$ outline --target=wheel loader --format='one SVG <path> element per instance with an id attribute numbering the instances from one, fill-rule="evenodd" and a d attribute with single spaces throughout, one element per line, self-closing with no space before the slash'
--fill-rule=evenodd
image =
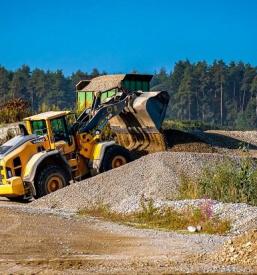
<path id="1" fill-rule="evenodd" d="M 128 91 L 119 87 L 116 95 L 102 102 L 99 91 L 94 93 L 94 98 L 91 108 L 86 108 L 78 117 L 70 111 L 51 111 L 31 116 L 24 119 L 24 124 L 20 126 L 22 134 L 15 137 L 0 146 L 0 195 L 16 201 L 25 201 L 33 198 L 39 198 L 66 186 L 75 181 L 101 173 L 128 163 L 131 159 L 130 146 L 122 146 L 113 140 L 105 141 L 101 139 L 102 133 L 107 123 L 112 121 L 111 125 L 115 128 L 126 129 L 124 135 L 124 143 L 130 145 L 133 139 L 133 148 L 143 146 L 142 151 L 151 140 L 157 146 L 163 146 L 163 141 L 159 142 L 160 138 L 156 138 L 159 132 L 160 126 L 164 117 L 169 99 L 167 92 L 156 92 Z M 145 145 L 141 143 L 143 139 L 147 140 Z M 149 127 L 145 124 L 148 119 Z M 119 139 L 123 136 L 118 133 Z M 140 122 L 140 115 L 143 120 Z M 138 137 L 133 138 L 133 134 Z"/>

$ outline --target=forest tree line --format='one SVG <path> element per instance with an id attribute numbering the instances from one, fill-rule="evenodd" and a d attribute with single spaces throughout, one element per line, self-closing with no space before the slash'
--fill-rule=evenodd
<path id="1" fill-rule="evenodd" d="M 171 96 L 169 107 L 167 113 L 167 118 L 191 121 L 200 121 L 211 125 L 242 129 L 254 129 L 257 125 L 257 68 L 248 64 L 241 62 L 232 62 L 227 64 L 221 60 L 209 64 L 203 61 L 195 63 L 191 63 L 187 60 L 177 62 L 172 70 L 168 71 L 163 68 L 156 72 L 151 83 L 152 90 L 167 90 Z M 78 71 L 69 76 L 65 76 L 61 70 L 53 71 L 46 71 L 39 69 L 31 70 L 28 65 L 24 65 L 15 71 L 10 71 L 0 65 L 0 106 L 12 99 L 22 98 L 28 101 L 30 105 L 30 112 L 35 113 L 48 110 L 65 109 L 74 109 L 76 100 L 75 85 L 82 79 L 89 79 L 106 73 L 98 70 L 94 68 L 90 73 Z"/>
<path id="2" fill-rule="evenodd" d="M 65 76 L 61 70 L 53 71 L 46 71 L 38 69 L 31 70 L 28 65 L 24 65 L 15 71 L 10 71 L 0 65 L 0 97 L 1 99 L 0 106 L 13 99 L 21 98 L 29 102 L 31 111 L 31 113 L 35 113 L 50 110 L 74 109 L 76 100 L 75 86 L 81 79 L 90 79 L 105 73 L 104 72 L 100 73 L 97 69 L 93 69 L 91 73 L 86 73 L 79 70 L 70 76 Z"/>
<path id="3" fill-rule="evenodd" d="M 167 90 L 171 97 L 169 106 L 167 116 L 174 119 L 191 121 L 195 120 L 225 128 L 227 127 L 236 129 L 254 129 L 257 125 L 257 68 L 248 64 L 241 62 L 232 62 L 227 64 L 221 60 L 215 61 L 210 65 L 205 62 L 190 63 L 189 61 L 180 61 L 175 64 L 174 69 L 169 73 L 165 69 L 161 69 L 154 77 L 152 84 L 152 90 Z"/>

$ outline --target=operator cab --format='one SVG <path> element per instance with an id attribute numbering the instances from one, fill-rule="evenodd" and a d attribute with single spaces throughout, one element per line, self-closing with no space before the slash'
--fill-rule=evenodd
<path id="1" fill-rule="evenodd" d="M 29 134 L 33 134 L 39 136 L 48 136 L 49 141 L 51 149 L 55 149 L 58 147 L 65 147 L 60 145 L 65 145 L 66 148 L 73 145 L 74 141 L 71 135 L 71 128 L 76 120 L 75 114 L 69 111 L 51 111 L 29 117 L 24 119 L 26 123 L 26 128 Z"/>

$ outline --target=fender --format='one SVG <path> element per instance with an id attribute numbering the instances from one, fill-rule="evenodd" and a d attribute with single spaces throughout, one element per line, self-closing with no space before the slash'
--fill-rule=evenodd
<path id="1" fill-rule="evenodd" d="M 95 145 L 93 153 L 93 157 L 90 161 L 89 163 L 90 167 L 91 175 L 93 176 L 97 174 L 99 174 L 101 165 L 103 160 L 106 149 L 111 146 L 117 143 L 114 142 L 116 141 L 109 141 L 107 142 L 101 142 Z"/>
<path id="2" fill-rule="evenodd" d="M 38 167 L 42 164 L 42 162 L 48 158 L 51 158 L 49 159 L 56 157 L 61 161 L 65 168 L 67 168 L 71 178 L 71 170 L 69 165 L 67 161 L 58 150 L 53 150 L 51 151 L 46 151 L 40 152 L 32 156 L 30 160 L 28 162 L 25 169 L 23 178 L 24 182 L 26 182 L 30 184 L 32 189 L 32 193 L 35 194 L 36 190 L 35 187 L 34 182 Z"/>

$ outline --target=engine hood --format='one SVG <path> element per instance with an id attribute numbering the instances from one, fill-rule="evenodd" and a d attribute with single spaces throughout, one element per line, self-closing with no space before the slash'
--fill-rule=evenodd
<path id="1" fill-rule="evenodd" d="M 28 141 L 31 141 L 38 137 L 39 136 L 33 135 L 28 135 L 24 136 L 22 135 L 18 135 L 8 141 L 1 146 L 0 147 L 0 159 L 4 158 L 7 155 L 11 152 L 13 151 Z"/>

